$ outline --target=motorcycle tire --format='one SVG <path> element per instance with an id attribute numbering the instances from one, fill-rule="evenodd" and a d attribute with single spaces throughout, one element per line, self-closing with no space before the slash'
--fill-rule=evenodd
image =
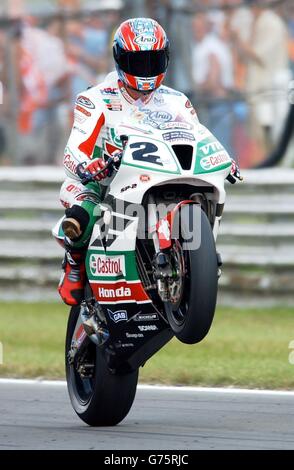
<path id="1" fill-rule="evenodd" d="M 183 250 L 183 255 L 185 267 L 185 276 L 183 280 L 182 297 L 180 301 L 176 306 L 169 302 L 165 302 L 165 310 L 171 327 L 176 337 L 182 342 L 188 344 L 194 344 L 200 342 L 208 333 L 214 318 L 216 304 L 218 284 L 218 264 L 214 238 L 211 226 L 205 213 L 199 206 L 192 205 L 182 206 L 180 213 L 180 218 L 181 236 L 179 240 L 181 247 L 191 236 L 188 230 L 195 214 L 194 210 L 199 211 L 197 217 L 198 223 L 196 228 L 197 234 L 194 231 L 194 235 L 199 236 L 201 231 L 200 246 L 196 249 L 191 249 Z"/>
<path id="2" fill-rule="evenodd" d="M 134 401 L 138 379 L 138 370 L 130 373 L 122 374 L 114 373 L 110 371 L 103 356 L 102 352 L 95 344 L 91 342 L 88 347 L 90 360 L 94 362 L 94 372 L 91 378 L 82 378 L 74 364 L 70 364 L 68 360 L 68 352 L 70 348 L 77 321 L 80 313 L 80 307 L 73 307 L 70 312 L 67 328 L 65 357 L 67 385 L 70 398 L 73 408 L 81 420 L 91 426 L 112 426 L 116 425 L 124 419 L 128 413 Z"/>

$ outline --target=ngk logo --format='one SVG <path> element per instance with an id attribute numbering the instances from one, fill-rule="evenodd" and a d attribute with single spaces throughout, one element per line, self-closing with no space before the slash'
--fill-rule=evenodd
<path id="1" fill-rule="evenodd" d="M 104 255 L 91 254 L 89 263 L 90 265 L 91 274 L 94 276 L 99 276 L 108 277 L 120 275 L 125 275 L 125 260 L 124 256 L 108 257 Z"/>
<path id="2" fill-rule="evenodd" d="M 131 297 L 131 289 L 123 286 L 115 289 L 111 289 L 100 287 L 99 286 L 98 293 L 99 297 L 104 298 L 111 298 L 111 299 L 127 297 Z"/>

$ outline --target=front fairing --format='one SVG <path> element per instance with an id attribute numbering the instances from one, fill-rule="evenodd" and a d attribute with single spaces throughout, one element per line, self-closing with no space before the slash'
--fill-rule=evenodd
<path id="1" fill-rule="evenodd" d="M 221 144 L 208 129 L 201 125 L 195 117 L 185 108 L 180 111 L 169 106 L 159 110 L 157 106 L 150 104 L 144 106 L 142 103 L 137 103 L 131 109 L 117 130 L 118 135 L 128 135 L 128 143 L 125 149 L 121 167 L 110 188 L 110 192 L 114 197 L 138 203 L 142 200 L 144 193 L 153 186 L 169 182 L 178 184 L 185 183 L 197 185 L 208 184 L 215 187 L 219 195 L 219 202 L 223 203 L 225 198 L 224 181 L 231 169 L 231 160 L 228 154 Z M 192 155 L 189 169 L 184 169 L 183 163 L 177 156 L 177 146 L 184 146 Z"/>

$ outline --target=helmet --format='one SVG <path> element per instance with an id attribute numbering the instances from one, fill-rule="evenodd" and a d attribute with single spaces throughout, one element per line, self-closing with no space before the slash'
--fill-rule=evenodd
<path id="1" fill-rule="evenodd" d="M 113 53 L 117 71 L 120 78 L 124 84 L 136 90 L 141 91 L 149 92 L 154 90 L 160 86 L 164 79 L 169 60 L 169 42 L 165 32 L 161 26 L 153 19 L 139 18 L 134 19 L 130 19 L 122 23 L 116 32 L 114 38 L 113 49 Z"/>

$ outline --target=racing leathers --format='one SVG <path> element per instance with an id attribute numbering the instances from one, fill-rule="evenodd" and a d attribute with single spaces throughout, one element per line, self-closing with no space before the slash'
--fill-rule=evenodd
<path id="1" fill-rule="evenodd" d="M 119 80 L 116 71 L 108 75 L 103 83 L 89 89 L 78 96 L 74 113 L 75 117 L 71 134 L 65 150 L 64 161 L 64 167 L 67 177 L 61 188 L 60 197 L 62 203 L 67 210 L 67 215 L 74 217 L 78 214 L 81 223 L 82 235 L 73 245 L 78 248 L 87 246 L 94 224 L 99 214 L 96 209 L 94 216 L 94 209 L 101 200 L 101 185 L 109 184 L 109 178 L 104 179 L 101 183 L 90 183 L 83 187 L 76 173 L 77 165 L 84 162 L 87 166 L 94 159 L 102 158 L 106 159 L 114 153 L 122 149 L 122 143 L 116 132 L 117 126 L 122 122 L 125 115 L 138 103 L 127 92 L 123 84 Z M 181 109 L 182 113 L 188 113 L 191 120 L 191 112 L 197 118 L 196 113 L 190 102 L 185 95 L 162 85 L 156 90 L 143 98 L 145 107 L 150 103 L 154 109 L 157 104 L 159 120 L 164 118 L 165 107 Z M 74 207 L 80 207 L 85 210 L 81 212 Z"/>
<path id="2" fill-rule="evenodd" d="M 66 209 L 66 218 L 78 221 L 80 229 L 76 238 L 67 239 L 62 229 L 62 220 L 53 230 L 54 237 L 64 242 L 67 253 L 64 266 L 66 283 L 62 278 L 59 288 L 59 292 L 66 303 L 73 305 L 80 302 L 85 275 L 83 260 L 90 239 L 94 224 L 99 216 L 99 204 L 102 198 L 103 188 L 109 184 L 109 178 L 105 178 L 101 183 L 93 182 L 83 185 L 76 172 L 77 165 L 84 162 L 86 167 L 95 159 L 106 159 L 116 152 L 122 150 L 122 143 L 115 130 L 132 109 L 142 106 L 146 108 L 151 107 L 153 112 L 146 116 L 149 122 L 166 124 L 172 120 L 176 120 L 177 113 L 181 115 L 181 119 L 186 116 L 188 121 L 192 119 L 198 122 L 196 113 L 191 103 L 184 94 L 165 86 L 161 86 L 150 94 L 142 96 L 140 100 L 135 101 L 128 93 L 116 72 L 112 72 L 106 78 L 104 82 L 83 92 L 77 97 L 74 115 L 74 123 L 64 155 L 64 169 L 67 176 L 61 188 L 60 197 L 61 202 Z M 171 115 L 170 109 L 174 109 L 175 117 Z"/>

